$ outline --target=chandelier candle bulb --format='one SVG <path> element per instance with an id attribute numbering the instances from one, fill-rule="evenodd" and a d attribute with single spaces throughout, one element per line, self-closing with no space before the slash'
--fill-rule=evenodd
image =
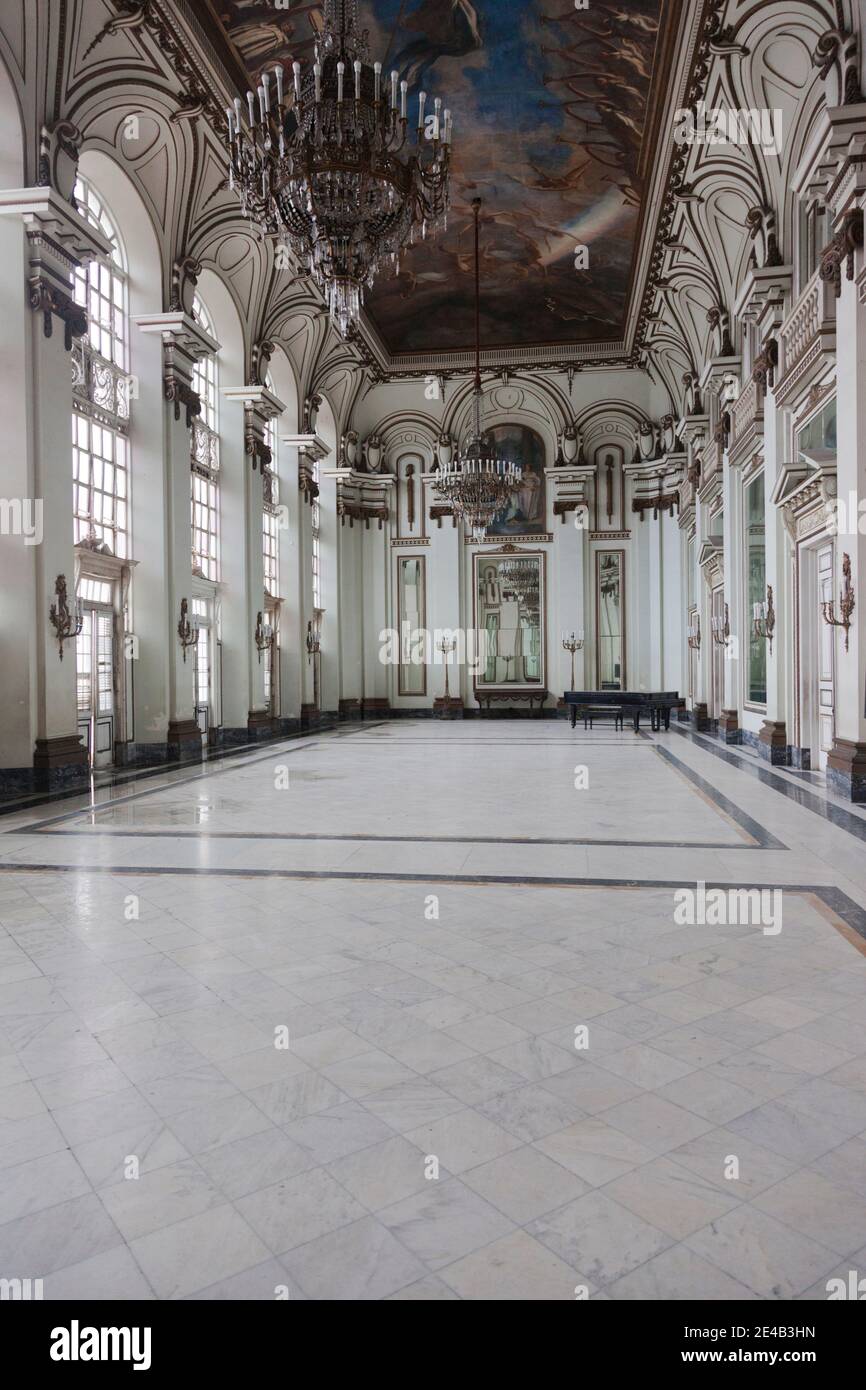
<path id="1" fill-rule="evenodd" d="M 381 101 L 381 81 L 382 65 L 380 61 L 374 64 L 374 76 L 375 86 L 374 99 L 377 104 Z"/>
<path id="2" fill-rule="evenodd" d="M 296 103 L 300 103 L 301 99 L 301 65 L 299 61 L 294 61 L 292 65 L 293 69 L 294 89 Z"/>
<path id="3" fill-rule="evenodd" d="M 249 89 L 246 95 L 247 99 L 250 129 L 254 128 L 256 123 L 255 118 L 255 94 Z"/>
<path id="4" fill-rule="evenodd" d="M 419 132 L 423 131 L 426 99 L 426 92 L 422 91 L 419 94 L 419 104 L 418 127 Z"/>
<path id="5" fill-rule="evenodd" d="M 271 107 L 270 82 L 270 76 L 267 72 L 263 72 L 262 77 L 262 88 L 264 95 L 263 112 L 269 112 Z"/>
<path id="6" fill-rule="evenodd" d="M 355 88 L 355 100 L 360 103 L 361 97 L 362 62 L 359 59 L 354 62 Z"/>
<path id="7" fill-rule="evenodd" d="M 391 108 L 396 113 L 398 102 L 397 92 L 398 86 L 398 74 L 395 69 L 391 71 Z"/>
<path id="8" fill-rule="evenodd" d="M 408 113 L 408 82 L 404 80 L 400 82 L 401 94 L 401 119 L 406 121 Z"/>
<path id="9" fill-rule="evenodd" d="M 282 108 L 284 101 L 284 71 L 282 66 L 277 65 L 274 70 L 274 76 L 276 83 L 278 108 Z"/>
<path id="10" fill-rule="evenodd" d="M 344 84 L 345 64 L 341 61 L 337 63 L 337 102 L 342 105 L 344 98 Z"/>
<path id="11" fill-rule="evenodd" d="M 434 102 L 434 111 L 433 138 L 434 142 L 439 140 L 440 136 L 440 119 L 442 103 L 440 98 L 437 97 Z"/>
<path id="12" fill-rule="evenodd" d="M 234 141 L 234 110 L 229 106 L 226 110 L 228 126 L 228 136 L 230 144 Z"/>
<path id="13" fill-rule="evenodd" d="M 316 62 L 313 67 L 315 91 L 315 101 L 318 105 L 321 101 L 322 91 L 322 68 L 320 63 Z"/>

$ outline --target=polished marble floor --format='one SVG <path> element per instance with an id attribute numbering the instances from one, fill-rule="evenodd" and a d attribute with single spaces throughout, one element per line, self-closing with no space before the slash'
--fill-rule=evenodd
<path id="1" fill-rule="evenodd" d="M 176 771 L 8 815 L 0 821 L 0 1278 L 42 1278 L 45 1297 L 203 1299 L 825 1299 L 827 1280 L 866 1265 L 866 818 L 807 783 L 686 732 L 572 731 L 563 721 L 470 721 L 460 724 L 412 721 L 350 726 L 239 755 L 201 771 Z M 677 892 L 697 886 L 778 890 L 782 927 L 684 924 L 676 915 Z"/>

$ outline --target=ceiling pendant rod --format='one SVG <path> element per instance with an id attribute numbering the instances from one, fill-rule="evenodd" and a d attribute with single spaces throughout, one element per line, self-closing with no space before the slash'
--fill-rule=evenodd
<path id="1" fill-rule="evenodd" d="M 473 200 L 474 220 L 475 276 L 475 391 L 480 393 L 481 387 L 480 350 L 480 256 L 479 223 L 481 203 L 481 199 L 477 197 Z"/>

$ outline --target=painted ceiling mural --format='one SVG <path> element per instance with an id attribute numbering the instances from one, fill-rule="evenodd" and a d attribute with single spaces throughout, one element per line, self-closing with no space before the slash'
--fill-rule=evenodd
<path id="1" fill-rule="evenodd" d="M 467 348 L 473 343 L 472 197 L 482 196 L 482 342 L 486 345 L 566 344 L 623 337 L 635 246 L 640 221 L 642 152 L 662 27 L 678 0 L 598 0 L 579 10 L 572 0 L 361 0 L 360 13 L 370 32 L 371 56 L 410 81 L 415 101 L 421 86 L 454 112 L 455 154 L 448 230 L 407 253 L 400 276 L 380 277 L 367 302 L 372 318 L 391 352 Z M 212 0 L 213 7 L 253 77 L 276 61 L 312 61 L 313 36 L 321 22 L 320 4 L 294 0 L 281 7 L 256 0 Z M 583 267 L 580 246 L 587 247 L 588 265 Z"/>

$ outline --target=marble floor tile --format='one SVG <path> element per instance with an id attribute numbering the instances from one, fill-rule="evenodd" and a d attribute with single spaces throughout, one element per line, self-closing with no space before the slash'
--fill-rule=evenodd
<path id="1" fill-rule="evenodd" d="M 175 1164 L 165 1166 L 145 1175 L 102 1188 L 99 1195 L 105 1208 L 127 1241 L 221 1205 L 224 1199 L 200 1166 L 191 1158 Z"/>
<path id="2" fill-rule="evenodd" d="M 515 1231 L 442 1269 L 440 1277 L 462 1299 L 490 1301 L 574 1300 L 577 1281 L 575 1271 L 539 1242 L 523 1231 Z"/>
<path id="3" fill-rule="evenodd" d="M 236 1205 L 238 1211 L 265 1242 L 273 1253 L 279 1255 L 317 1238 L 365 1215 L 364 1207 L 324 1169 L 310 1169 L 303 1173 L 238 1199 Z"/>
<path id="4" fill-rule="evenodd" d="M 317 1238 L 284 1256 L 283 1263 L 310 1299 L 343 1300 L 373 1300 L 385 1298 L 425 1277 L 426 1267 L 392 1235 L 390 1231 L 372 1216 L 368 1216 Z"/>
<path id="5" fill-rule="evenodd" d="M 837 1257 L 830 1249 L 803 1236 L 747 1202 L 685 1239 L 686 1246 L 696 1254 L 716 1265 L 732 1278 L 747 1285 L 762 1299 L 792 1299 L 835 1265 Z"/>
<path id="6" fill-rule="evenodd" d="M 232 1206 L 224 1205 L 193 1216 L 131 1241 L 130 1248 L 137 1263 L 160 1299 L 183 1298 L 268 1260 L 269 1250 L 251 1227 Z"/>
<path id="7" fill-rule="evenodd" d="M 622 1277 L 672 1244 L 670 1238 L 603 1193 L 592 1191 L 554 1212 L 530 1222 L 526 1230 L 561 1259 L 597 1284 L 606 1285 Z"/>
<path id="8" fill-rule="evenodd" d="M 464 1183 L 521 1226 L 587 1192 L 589 1187 L 572 1172 L 531 1146 L 523 1146 L 492 1160 L 473 1167 L 462 1175 Z"/>
<path id="9" fill-rule="evenodd" d="M 456 1177 L 442 1182 L 428 1183 L 424 1191 L 389 1206 L 379 1212 L 379 1219 L 414 1255 L 436 1271 L 513 1230 L 515 1225 L 499 1211 L 467 1187 Z"/>
<path id="10" fill-rule="evenodd" d="M 396 1136 L 337 1159 L 328 1165 L 328 1171 L 338 1182 L 370 1211 L 375 1212 L 404 1198 L 422 1191 L 430 1180 L 427 1175 L 429 1148 L 425 1150 L 416 1139 Z M 446 1167 L 443 1160 L 440 1170 L 440 1178 L 450 1175 L 451 1166 Z"/>

